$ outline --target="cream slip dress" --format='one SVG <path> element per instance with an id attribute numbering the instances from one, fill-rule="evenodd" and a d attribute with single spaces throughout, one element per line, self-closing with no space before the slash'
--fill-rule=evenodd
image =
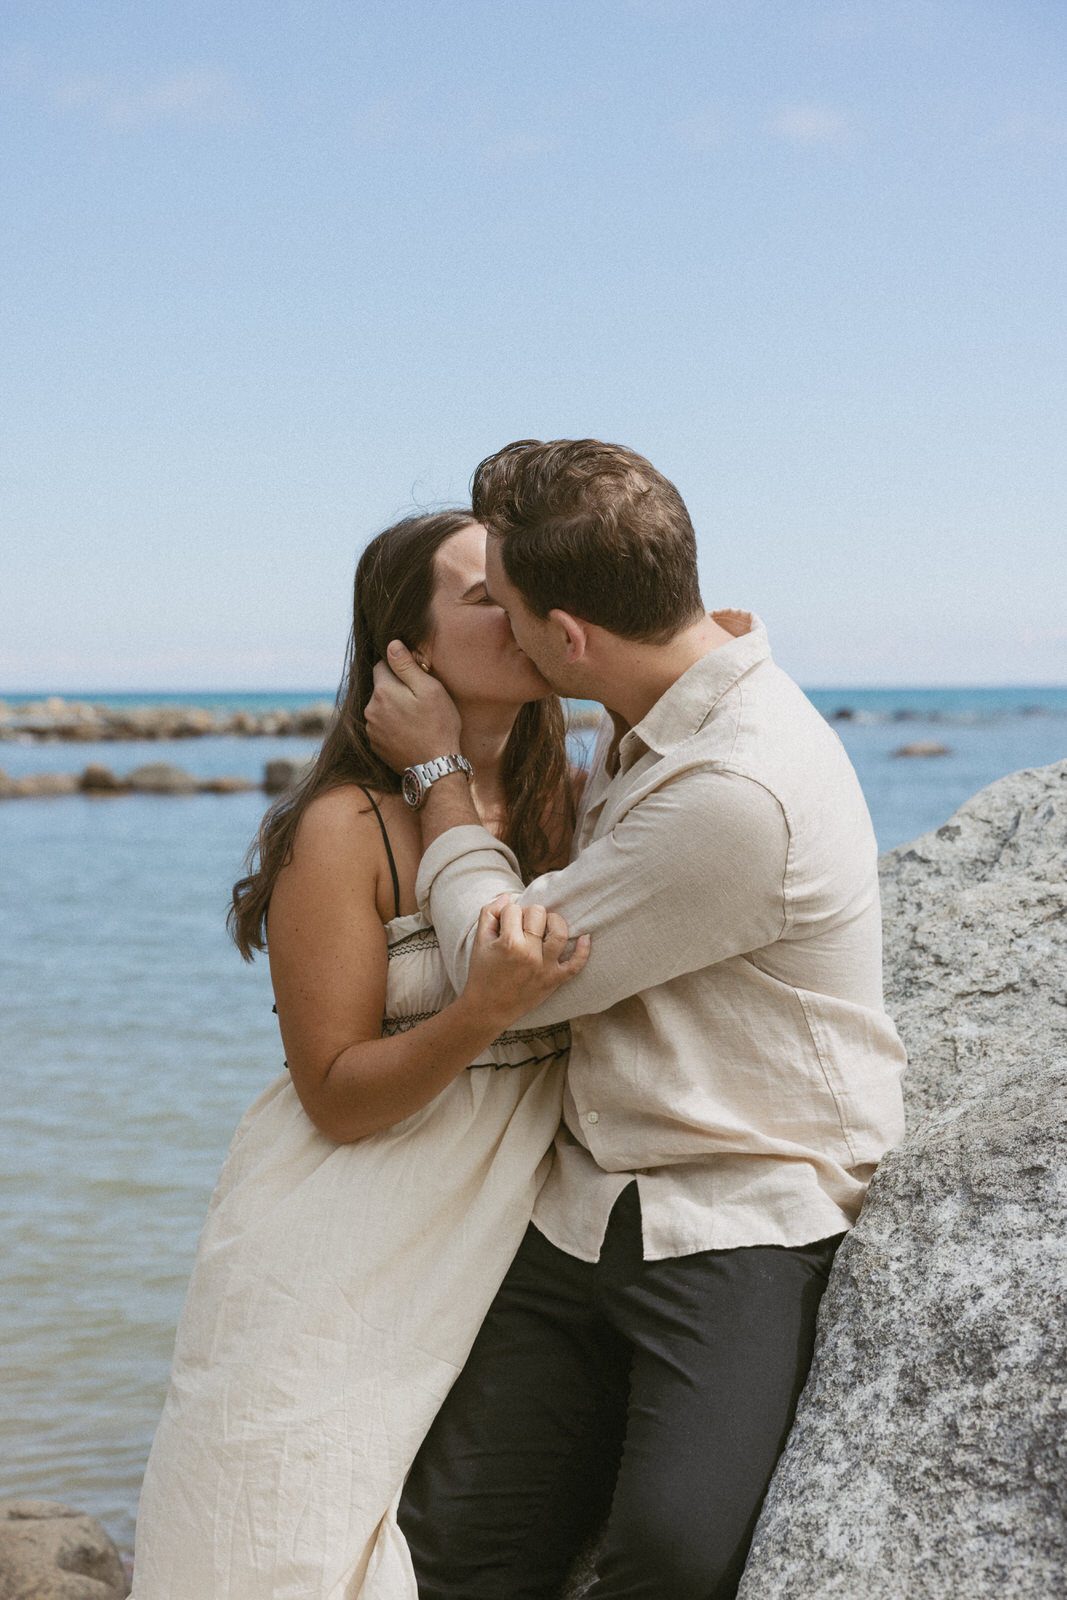
<path id="1" fill-rule="evenodd" d="M 170 1387 L 147 1467 L 137 1526 L 133 1600 L 418 1600 L 415 1579 L 395 1511 L 413 1457 L 461 1366 L 526 1228 L 559 1121 L 568 1029 L 508 1030 L 431 1103 L 398 1125 L 348 1145 L 335 1145 L 312 1126 L 286 1073 L 259 1095 L 238 1126 L 209 1208 L 178 1333 Z M 384 1035 L 411 1028 L 453 999 L 432 927 L 420 912 L 387 923 L 388 967 Z"/>

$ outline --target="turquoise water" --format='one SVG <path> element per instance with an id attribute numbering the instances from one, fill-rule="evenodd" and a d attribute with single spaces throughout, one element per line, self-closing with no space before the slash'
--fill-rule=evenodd
<path id="1" fill-rule="evenodd" d="M 242 711 L 253 713 L 281 710 L 292 711 L 309 705 L 334 704 L 335 689 L 325 689 L 321 691 L 267 691 L 256 693 L 237 691 L 175 691 L 171 692 L 103 691 L 73 691 L 61 697 L 68 701 L 120 710 L 132 710 L 158 706 L 182 707 L 193 706 L 221 714 Z M 0 695 L 0 701 L 16 709 L 47 699 L 52 691 Z"/>
<path id="2" fill-rule="evenodd" d="M 0 1056 L 5 1116 L 0 1139 L 0 1377 L 6 1402 L 0 1422 L 0 1494 L 62 1499 L 99 1515 L 121 1545 L 130 1546 L 141 1471 L 162 1399 L 173 1332 L 207 1196 L 238 1115 L 282 1066 L 265 964 L 244 967 L 222 930 L 228 893 L 265 803 L 255 792 L 233 796 L 72 798 L 0 803 Z M 825 715 L 849 708 L 853 718 L 834 721 L 863 781 L 883 848 L 940 824 L 965 797 L 1006 772 L 1067 757 L 1067 690 L 826 691 L 811 694 Z M 0 766 L 9 772 L 74 771 L 97 759 L 122 773 L 147 760 L 172 760 L 202 777 L 232 774 L 258 778 L 267 758 L 311 753 L 313 740 L 221 738 L 133 745 L 0 745 Z M 918 761 L 893 757 L 893 749 L 917 739 L 938 739 L 952 754 Z M 284 696 L 219 696 L 226 709 L 272 709 Z M 294 707 L 329 697 L 308 693 L 287 698 Z M 124 696 L 124 704 L 157 703 L 159 696 Z M 198 693 L 173 697 L 175 703 L 207 703 Z"/>

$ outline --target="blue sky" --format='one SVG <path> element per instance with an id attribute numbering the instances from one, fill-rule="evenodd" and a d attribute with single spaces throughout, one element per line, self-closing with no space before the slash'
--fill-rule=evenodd
<path id="1" fill-rule="evenodd" d="M 309 0 L 7 1 L 0 43 L 3 151 L 0 689 L 329 687 L 341 668 L 354 555 L 374 530 L 412 508 L 462 501 L 476 461 L 511 438 L 595 435 L 637 447 L 680 486 L 697 526 L 706 601 L 758 610 L 781 663 L 805 684 L 1067 683 L 1067 332 L 1067 8 L 1056 0 Z"/>

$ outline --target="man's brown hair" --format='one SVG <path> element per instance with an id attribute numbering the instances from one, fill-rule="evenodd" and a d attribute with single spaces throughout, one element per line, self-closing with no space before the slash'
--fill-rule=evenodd
<path id="1" fill-rule="evenodd" d="M 628 639 L 663 643 L 702 614 L 695 537 L 686 507 L 674 485 L 637 453 L 617 445 L 586 439 L 549 441 L 523 440 L 510 444 L 481 462 L 472 479 L 473 514 L 500 541 L 503 569 L 535 615 L 544 618 L 556 607 Z"/>

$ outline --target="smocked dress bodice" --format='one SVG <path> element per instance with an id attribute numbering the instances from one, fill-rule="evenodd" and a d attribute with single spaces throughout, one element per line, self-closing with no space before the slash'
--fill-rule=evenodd
<path id="1" fill-rule="evenodd" d="M 422 911 L 392 919 L 385 927 L 388 946 L 388 970 L 382 1032 L 386 1038 L 412 1029 L 446 1007 L 455 997 L 455 991 L 449 981 L 434 929 Z M 471 1070 L 483 1067 L 510 1068 L 534 1066 L 564 1057 L 570 1045 L 569 1025 L 559 1025 L 528 1029 L 517 1026 L 504 1031 L 471 1064 Z"/>

